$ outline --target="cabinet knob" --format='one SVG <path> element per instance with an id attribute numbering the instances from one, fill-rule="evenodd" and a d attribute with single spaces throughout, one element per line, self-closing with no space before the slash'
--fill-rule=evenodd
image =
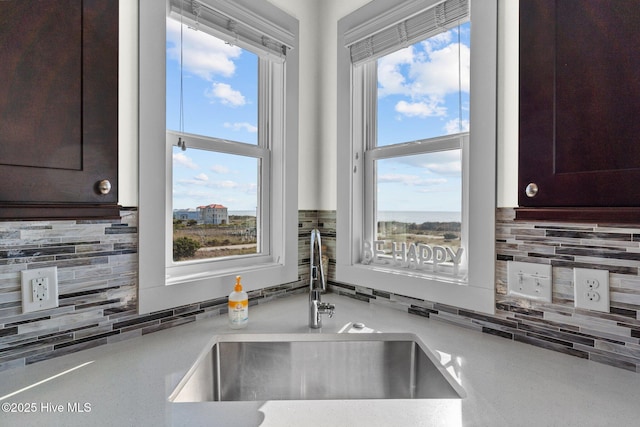
<path id="1" fill-rule="evenodd" d="M 536 183 L 529 183 L 526 188 L 525 191 L 526 195 L 531 198 L 536 196 L 539 190 L 539 189 Z"/>
<path id="2" fill-rule="evenodd" d="M 104 195 L 108 194 L 111 190 L 111 184 L 109 180 L 102 180 L 97 183 L 97 187 L 99 192 Z"/>

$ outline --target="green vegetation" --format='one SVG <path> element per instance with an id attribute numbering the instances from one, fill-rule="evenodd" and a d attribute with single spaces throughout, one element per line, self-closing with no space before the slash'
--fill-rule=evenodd
<path id="1" fill-rule="evenodd" d="M 257 250 L 256 217 L 252 216 L 229 216 L 229 223 L 217 225 L 209 224 L 199 224 L 194 220 L 173 219 L 173 233 L 174 249 L 173 256 L 175 261 L 224 257 L 229 256 L 248 254 L 255 254 Z M 188 240 L 194 242 L 199 246 L 192 252 L 188 252 L 193 247 L 185 245 Z"/>
<path id="2" fill-rule="evenodd" d="M 199 242 L 195 240 L 188 237 L 180 237 L 173 240 L 173 256 L 174 260 L 181 260 L 187 258 L 192 258 L 200 247 L 201 246 Z"/>
<path id="3" fill-rule="evenodd" d="M 381 240 L 386 240 L 390 241 L 412 243 L 416 244 L 421 243 L 431 245 L 439 245 L 445 243 L 452 248 L 460 247 L 460 242 L 461 222 L 426 222 L 421 224 L 400 222 L 396 221 L 378 221 L 378 229 L 377 238 Z"/>
<path id="4" fill-rule="evenodd" d="M 461 226 L 461 222 L 425 222 L 421 224 L 400 222 L 396 221 L 379 221 L 378 224 L 379 229 L 383 228 L 402 229 L 417 234 L 424 234 L 436 232 L 460 232 Z"/>
<path id="5" fill-rule="evenodd" d="M 458 238 L 459 237 L 458 234 L 454 233 L 446 232 L 443 235 L 445 241 L 454 240 Z"/>

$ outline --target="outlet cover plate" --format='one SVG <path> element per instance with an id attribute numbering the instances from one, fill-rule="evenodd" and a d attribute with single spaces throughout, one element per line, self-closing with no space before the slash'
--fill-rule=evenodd
<path id="1" fill-rule="evenodd" d="M 509 261 L 507 265 L 508 273 L 508 295 L 517 297 L 530 299 L 543 302 L 552 302 L 552 269 L 551 265 L 547 264 L 529 263 L 513 261 Z"/>
<path id="2" fill-rule="evenodd" d="M 602 270 L 579 268 L 574 268 L 574 303 L 575 307 L 585 309 L 609 313 L 610 309 L 609 282 L 609 270 Z"/>
<path id="3" fill-rule="evenodd" d="M 59 307 L 58 292 L 57 267 L 48 267 L 48 268 L 25 270 L 21 272 L 22 291 L 22 312 L 27 313 L 47 309 Z"/>

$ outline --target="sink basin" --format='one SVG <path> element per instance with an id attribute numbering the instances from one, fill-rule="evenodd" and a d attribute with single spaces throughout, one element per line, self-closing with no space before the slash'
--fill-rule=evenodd
<path id="1" fill-rule="evenodd" d="M 221 335 L 214 338 L 177 386 L 168 399 L 173 402 L 206 402 L 288 400 L 404 399 L 459 399 L 466 396 L 464 391 L 416 335 L 404 333 L 378 333 L 374 334 L 253 334 Z"/>

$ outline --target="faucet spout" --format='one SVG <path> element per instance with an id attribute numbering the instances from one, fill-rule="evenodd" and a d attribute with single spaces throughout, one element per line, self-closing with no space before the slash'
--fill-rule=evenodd
<path id="1" fill-rule="evenodd" d="M 328 314 L 332 317 L 335 310 L 335 305 L 330 303 L 323 303 L 321 300 L 321 294 L 326 291 L 326 283 L 325 274 L 322 261 L 322 249 L 321 238 L 319 230 L 313 229 L 311 233 L 310 248 L 310 265 L 309 308 L 309 327 L 316 329 L 321 327 L 321 314 Z"/>
<path id="2" fill-rule="evenodd" d="M 313 229 L 311 233 L 310 248 L 310 291 L 319 290 L 323 292 L 326 291 L 326 283 L 322 259 L 322 249 L 321 238 L 319 230 Z"/>

